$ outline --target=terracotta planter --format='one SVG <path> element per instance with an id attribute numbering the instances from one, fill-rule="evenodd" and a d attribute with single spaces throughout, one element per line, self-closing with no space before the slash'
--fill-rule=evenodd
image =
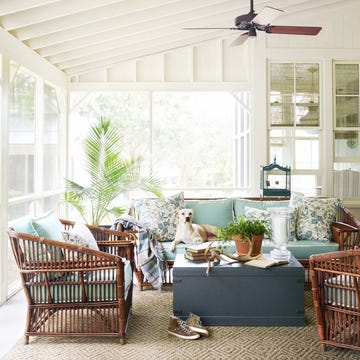
<path id="1" fill-rule="evenodd" d="M 236 250 L 239 255 L 247 255 L 251 251 L 250 257 L 251 256 L 253 257 L 259 255 L 261 251 L 262 241 L 264 237 L 264 233 L 260 235 L 253 235 L 252 238 L 252 248 L 250 251 L 250 241 L 248 240 L 242 240 L 239 235 L 234 236 L 233 238 L 235 242 Z"/>

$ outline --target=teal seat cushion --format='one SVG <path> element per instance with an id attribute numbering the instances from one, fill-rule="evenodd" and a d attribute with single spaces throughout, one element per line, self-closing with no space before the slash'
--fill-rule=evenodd
<path id="1" fill-rule="evenodd" d="M 79 279 L 77 274 L 72 274 L 68 276 L 57 277 L 56 282 L 53 286 L 51 281 L 49 288 L 50 294 L 55 303 L 78 302 L 83 302 L 85 298 L 87 302 L 98 301 L 110 301 L 118 299 L 117 291 L 116 275 L 114 271 L 100 270 L 90 271 L 85 274 L 85 286 L 83 287 Z M 48 303 L 50 300 L 47 295 L 46 286 L 41 285 L 35 289 L 30 285 L 30 294 L 35 304 L 36 303 Z M 131 265 L 129 261 L 125 259 L 124 266 L 124 279 L 125 297 L 127 297 L 133 278 Z M 108 283 L 96 283 L 100 280 L 106 280 Z M 43 281 L 43 279 L 34 279 L 33 281 Z M 48 276 L 54 282 L 54 276 Z M 62 281 L 62 286 L 57 283 Z"/>
<path id="2" fill-rule="evenodd" d="M 174 252 L 170 251 L 170 248 L 171 242 L 162 242 L 162 245 L 164 249 L 164 252 L 166 260 L 174 261 L 177 254 L 185 254 L 185 247 L 188 246 L 190 245 L 188 244 L 181 243 L 176 245 L 175 250 Z"/>
<path id="3" fill-rule="evenodd" d="M 31 221 L 34 228 L 40 237 L 42 237 L 54 240 L 62 241 L 63 239 L 61 232 L 63 230 L 63 226 L 58 217 L 53 211 L 51 211 Z"/>
<path id="4" fill-rule="evenodd" d="M 311 255 L 320 254 L 339 250 L 339 245 L 335 242 L 324 242 L 313 240 L 301 240 L 297 241 L 289 241 L 287 249 L 298 259 L 309 259 Z M 185 254 L 185 248 L 192 245 L 189 244 L 183 244 L 183 243 L 176 245 L 175 251 L 171 253 L 170 248 L 171 242 L 163 242 L 164 251 L 166 260 L 175 260 L 176 254 Z M 223 251 L 232 254 L 236 252 L 236 248 L 233 241 L 229 241 L 225 242 L 212 242 L 213 246 L 217 246 L 222 245 Z M 261 249 L 261 253 L 270 253 L 274 249 L 274 245 L 268 240 L 264 239 Z"/>
<path id="5" fill-rule="evenodd" d="M 299 240 L 297 241 L 292 241 L 288 243 L 287 249 L 298 259 L 309 259 L 311 255 L 320 254 L 339 250 L 339 245 L 335 242 L 325 242 L 314 240 Z M 261 251 L 264 253 L 271 253 L 269 252 L 275 248 L 269 241 L 263 241 Z"/>
<path id="6" fill-rule="evenodd" d="M 193 209 L 193 223 L 200 224 L 207 224 L 217 226 L 224 226 L 233 220 L 233 199 L 222 199 L 220 200 L 185 200 L 185 207 Z"/>

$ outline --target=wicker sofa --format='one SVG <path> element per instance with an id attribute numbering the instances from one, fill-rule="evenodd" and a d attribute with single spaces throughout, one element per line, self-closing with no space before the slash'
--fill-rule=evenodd
<path id="1" fill-rule="evenodd" d="M 242 215 L 249 215 L 249 211 L 255 211 L 265 212 L 274 207 L 288 207 L 294 199 L 264 198 L 234 198 L 200 199 L 182 199 L 180 193 L 163 201 L 156 199 L 138 199 L 132 202 L 131 214 L 151 228 L 156 228 L 156 218 L 172 217 L 157 227 L 162 232 L 160 240 L 164 248 L 166 260 L 170 270 L 166 278 L 166 283 L 172 283 L 171 270 L 176 254 L 185 252 L 185 244 L 178 244 L 175 252 L 170 251 L 170 244 L 173 239 L 175 224 L 172 229 L 170 225 L 174 220 L 172 212 L 176 207 L 193 209 L 193 222 L 200 224 L 209 224 L 217 226 L 222 226 Z M 319 239 L 308 236 L 308 232 L 303 229 L 304 239 L 296 239 L 296 228 L 294 241 L 289 242 L 288 248 L 292 253 L 303 265 L 307 270 L 309 266 L 309 257 L 314 254 L 319 254 L 353 248 L 360 243 L 359 233 L 360 227 L 360 221 L 351 214 L 350 210 L 336 202 L 336 213 L 328 227 L 328 239 L 323 238 Z M 305 198 L 313 206 L 327 202 L 326 198 Z M 273 244 L 269 241 L 264 241 L 261 252 L 268 253 L 274 248 Z M 138 268 L 137 276 L 141 287 L 149 285 L 143 278 Z M 306 284 L 310 285 L 310 279 L 306 271 Z M 165 227 L 171 230 L 168 233 L 162 231 Z M 159 212 L 158 217 L 154 216 L 153 212 Z M 308 222 L 304 219 L 304 227 Z M 163 210 L 168 207 L 168 211 Z M 228 251 L 236 250 L 233 248 Z"/>
<path id="2" fill-rule="evenodd" d="M 34 228 L 30 219 L 14 224 L 8 231 L 11 247 L 18 267 L 23 288 L 28 304 L 24 343 L 29 343 L 29 336 L 107 336 L 118 337 L 121 344 L 125 344 L 125 335 L 131 311 L 132 303 L 134 260 L 134 235 L 92 226 L 87 226 L 97 243 L 98 250 L 80 245 L 52 239 L 45 238 L 39 235 L 53 234 L 52 238 L 56 237 L 55 227 L 59 231 L 58 225 L 62 224 L 62 231 L 70 233 L 76 224 L 71 221 L 57 219 L 58 223 L 54 227 L 54 215 L 47 230 L 43 220 L 40 228 Z"/>

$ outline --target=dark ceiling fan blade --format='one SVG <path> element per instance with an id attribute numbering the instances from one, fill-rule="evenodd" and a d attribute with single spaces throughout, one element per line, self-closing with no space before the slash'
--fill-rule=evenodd
<path id="1" fill-rule="evenodd" d="M 247 40 L 249 36 L 249 32 L 246 32 L 242 34 L 235 39 L 229 46 L 231 47 L 238 46 L 242 44 Z"/>
<path id="2" fill-rule="evenodd" d="M 282 10 L 267 6 L 265 6 L 252 20 L 253 23 L 261 25 L 267 25 L 273 22 L 274 18 L 275 19 L 285 11 Z"/>
<path id="3" fill-rule="evenodd" d="M 280 26 L 276 25 L 274 26 L 269 26 L 265 29 L 266 33 L 280 34 L 303 35 L 317 35 L 323 27 L 303 26 Z"/>
<path id="4" fill-rule="evenodd" d="M 189 27 L 187 28 L 183 28 L 183 30 L 239 30 L 238 28 L 234 27 L 202 27 Z"/>

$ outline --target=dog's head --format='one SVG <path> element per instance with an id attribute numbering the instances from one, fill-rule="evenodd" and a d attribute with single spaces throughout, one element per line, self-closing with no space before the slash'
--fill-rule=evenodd
<path id="1" fill-rule="evenodd" d="M 182 209 L 177 212 L 177 222 L 180 223 L 188 223 L 186 222 L 192 223 L 193 213 L 193 211 L 194 210 L 185 208 L 186 209 Z"/>

